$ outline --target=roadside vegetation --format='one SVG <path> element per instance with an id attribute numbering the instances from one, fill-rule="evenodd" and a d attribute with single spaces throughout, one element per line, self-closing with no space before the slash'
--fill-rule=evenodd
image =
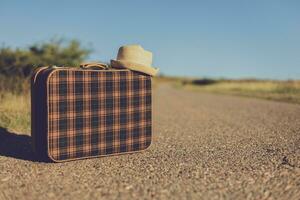
<path id="1" fill-rule="evenodd" d="M 196 79 L 174 78 L 158 77 L 156 80 L 157 83 L 161 83 L 166 82 L 172 83 L 175 87 L 200 92 L 206 92 L 241 96 L 261 98 L 266 99 L 286 102 L 295 103 L 300 103 L 300 80 L 290 80 L 284 81 L 268 80 L 246 79 L 239 80 L 213 79 Z"/>

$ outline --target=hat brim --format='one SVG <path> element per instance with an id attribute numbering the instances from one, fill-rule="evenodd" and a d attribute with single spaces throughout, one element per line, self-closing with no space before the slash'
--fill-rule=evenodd
<path id="1" fill-rule="evenodd" d="M 147 74 L 151 76 L 155 76 L 158 72 L 159 70 L 160 69 L 149 66 L 146 66 L 138 63 L 130 62 L 132 61 L 118 60 L 111 60 L 111 66 L 115 68 L 126 68 L 135 71 L 141 72 Z"/>

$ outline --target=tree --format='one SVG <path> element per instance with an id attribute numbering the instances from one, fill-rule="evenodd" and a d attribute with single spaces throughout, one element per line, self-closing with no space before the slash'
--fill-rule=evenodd
<path id="1" fill-rule="evenodd" d="M 28 48 L 24 49 L 13 49 L 8 47 L 4 47 L 0 48 L 0 75 L 9 76 L 13 76 L 26 77 L 30 76 L 35 68 L 41 66 L 55 65 L 60 66 L 79 66 L 79 64 L 87 58 L 91 51 L 90 49 L 84 48 L 81 45 L 77 40 L 66 41 L 59 39 L 54 39 L 47 42 L 32 45 Z"/>

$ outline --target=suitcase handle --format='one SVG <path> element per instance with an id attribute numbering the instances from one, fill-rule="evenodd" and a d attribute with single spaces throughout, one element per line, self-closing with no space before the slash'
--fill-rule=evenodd
<path id="1" fill-rule="evenodd" d="M 108 69 L 108 65 L 103 63 L 97 62 L 86 62 L 88 63 L 84 63 L 80 64 L 80 67 L 83 69 L 88 69 L 95 68 L 104 70 Z"/>

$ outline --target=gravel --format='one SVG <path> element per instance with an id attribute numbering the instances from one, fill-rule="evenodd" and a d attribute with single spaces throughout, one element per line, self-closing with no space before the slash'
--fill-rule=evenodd
<path id="1" fill-rule="evenodd" d="M 300 106 L 298 105 L 249 98 L 200 93 L 173 88 L 167 84 L 163 84 L 154 89 L 153 104 L 153 143 L 149 149 L 139 153 L 75 161 L 63 163 L 45 163 L 37 162 L 32 155 L 30 148 L 30 139 L 29 132 L 19 136 L 0 127 L 0 199 L 116 199 L 243 199 L 299 199 L 300 195 Z"/>

